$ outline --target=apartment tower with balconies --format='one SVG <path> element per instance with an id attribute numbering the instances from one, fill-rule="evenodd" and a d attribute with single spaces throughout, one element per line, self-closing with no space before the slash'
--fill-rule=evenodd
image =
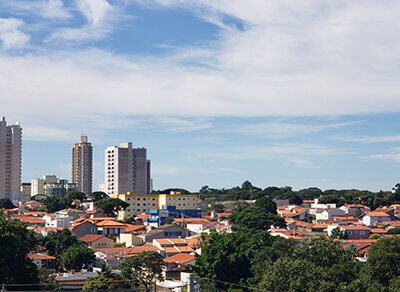
<path id="1" fill-rule="evenodd" d="M 21 160 L 22 138 L 22 128 L 18 122 L 14 125 L 7 125 L 5 117 L 0 118 L 0 198 L 8 198 L 13 201 L 19 201 L 21 198 L 20 188 L 21 184 Z"/>
<path id="2" fill-rule="evenodd" d="M 73 145 L 72 152 L 72 183 L 76 184 L 78 190 L 86 194 L 87 195 L 91 195 L 92 191 L 92 156 L 93 148 L 91 144 L 88 140 L 87 136 L 81 136 L 81 142 Z"/>

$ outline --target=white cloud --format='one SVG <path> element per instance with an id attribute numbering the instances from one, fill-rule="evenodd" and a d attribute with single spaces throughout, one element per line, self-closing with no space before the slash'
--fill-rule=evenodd
<path id="1" fill-rule="evenodd" d="M 29 40 L 30 36 L 20 30 L 20 27 L 24 25 L 24 23 L 21 19 L 11 18 L 0 18 L 0 39 L 2 42 L 2 49 L 5 50 L 15 48 L 20 48 L 24 47 Z"/>
<path id="2" fill-rule="evenodd" d="M 93 123 L 100 119 L 112 123 L 113 117 L 145 115 L 163 116 L 167 115 L 179 118 L 208 116 L 315 116 L 361 114 L 378 112 L 399 111 L 400 71 L 396 65 L 398 61 L 400 1 L 321 1 L 243 0 L 200 1 L 153 1 L 152 6 L 163 7 L 179 6 L 200 14 L 203 19 L 214 15 L 227 26 L 223 18 L 228 16 L 245 22 L 245 30 L 240 30 L 230 26 L 222 29 L 218 40 L 200 47 L 180 48 L 165 56 L 120 56 L 113 53 L 97 50 L 46 51 L 46 54 L 15 57 L 0 54 L 0 98 L 7 98 L 7 103 L 2 103 L 2 110 L 9 116 L 22 116 L 28 123 L 44 117 L 62 122 L 68 119 L 73 127 L 78 128 L 83 121 L 87 122 L 89 116 Z M 78 6 L 88 23 L 81 29 L 66 28 L 54 34 L 52 39 L 90 39 L 103 37 L 111 31 L 110 19 L 115 19 L 117 9 L 104 0 L 92 1 L 80 0 Z M 297 131 L 305 133 L 319 130 L 312 127 L 278 123 L 284 135 L 291 135 Z M 174 130 L 204 128 L 212 126 L 207 122 L 194 122 L 187 126 L 177 126 Z M 282 135 L 271 128 L 274 124 L 265 124 L 253 132 L 263 131 L 268 135 Z"/>
<path id="3" fill-rule="evenodd" d="M 379 160 L 386 160 L 393 161 L 399 163 L 400 163 L 400 154 L 374 154 L 376 155 L 371 155 L 367 157 L 369 158 Z"/>
<path id="4" fill-rule="evenodd" d="M 400 140 L 400 135 L 380 136 L 350 136 L 336 135 L 338 136 L 333 136 L 333 139 L 341 141 L 351 142 L 370 143 L 376 143 L 395 142 L 399 142 Z"/>
<path id="5" fill-rule="evenodd" d="M 338 128 L 347 126 L 352 125 L 359 122 L 336 123 L 332 124 L 323 125 L 313 124 L 287 123 L 279 122 L 268 122 L 270 123 L 252 124 L 243 126 L 239 128 L 239 131 L 246 134 L 250 134 L 268 137 L 273 137 L 277 138 L 290 136 L 297 135 L 307 134 L 320 132 L 325 130 Z"/>
<path id="6" fill-rule="evenodd" d="M 64 7 L 64 3 L 63 0 L 48 0 L 40 3 L 40 15 L 46 18 L 51 19 L 67 19 L 71 18 L 71 13 Z"/>
<path id="7" fill-rule="evenodd" d="M 112 29 L 112 21 L 115 16 L 111 13 L 118 11 L 106 0 L 75 0 L 78 10 L 82 13 L 86 20 L 86 24 L 79 28 L 64 27 L 53 33 L 47 41 L 57 40 L 58 39 L 76 41 L 84 41 L 100 39 L 106 37 Z"/>
<path id="8" fill-rule="evenodd" d="M 70 130 L 61 129 L 52 127 L 44 126 L 35 126 L 25 125 L 27 126 L 22 125 L 23 129 L 23 139 L 30 141 L 64 141 L 71 142 L 76 140 L 77 134 Z"/>

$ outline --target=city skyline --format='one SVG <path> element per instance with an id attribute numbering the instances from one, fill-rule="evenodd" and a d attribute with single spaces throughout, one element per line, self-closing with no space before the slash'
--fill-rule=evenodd
<path id="1" fill-rule="evenodd" d="M 128 141 L 147 148 L 153 163 L 154 189 L 181 187 L 194 191 L 207 184 L 213 187 L 232 187 L 248 180 L 259 186 L 292 186 L 296 189 L 312 186 L 323 188 L 357 188 L 378 191 L 391 189 L 399 180 L 400 167 L 399 128 L 400 118 L 398 54 L 396 49 L 399 42 L 396 25 L 400 3 L 394 1 L 380 2 L 369 0 L 358 2 L 341 1 L 337 4 L 312 0 L 290 4 L 290 8 L 282 1 L 190 1 L 103 0 L 91 1 L 34 0 L 28 1 L 1 1 L 0 6 L 0 69 L 2 113 L 10 121 L 20 121 L 24 128 L 23 163 L 23 182 L 47 172 L 70 178 L 70 148 L 81 133 L 87 133 L 93 144 L 93 188 L 103 181 L 103 152 L 106 147 Z"/>

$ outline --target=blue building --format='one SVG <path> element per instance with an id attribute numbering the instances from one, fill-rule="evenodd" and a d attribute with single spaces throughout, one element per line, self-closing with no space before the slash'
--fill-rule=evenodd
<path id="1" fill-rule="evenodd" d="M 156 227 L 158 227 L 165 224 L 165 220 L 167 217 L 180 218 L 201 218 L 202 214 L 201 209 L 185 209 L 187 210 L 176 209 L 176 206 L 165 206 L 160 210 L 156 209 L 152 209 L 148 212 L 151 216 L 150 218 L 146 220 L 148 224 L 148 225 Z"/>

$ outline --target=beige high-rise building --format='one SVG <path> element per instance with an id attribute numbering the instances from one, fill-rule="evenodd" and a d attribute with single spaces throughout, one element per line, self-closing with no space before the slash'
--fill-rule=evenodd
<path id="1" fill-rule="evenodd" d="M 19 201 L 21 198 L 20 188 L 21 184 L 21 157 L 22 135 L 22 129 L 18 123 L 9 126 L 8 127 L 4 116 L 0 121 L 0 198 L 8 198 L 13 201 Z"/>
<path id="2" fill-rule="evenodd" d="M 87 136 L 81 136 L 81 142 L 74 145 L 72 149 L 72 183 L 76 184 L 79 190 L 89 196 L 92 192 L 92 148 L 91 144 L 88 140 Z"/>

